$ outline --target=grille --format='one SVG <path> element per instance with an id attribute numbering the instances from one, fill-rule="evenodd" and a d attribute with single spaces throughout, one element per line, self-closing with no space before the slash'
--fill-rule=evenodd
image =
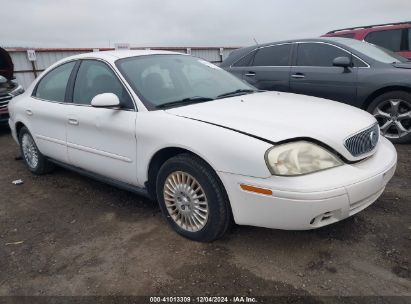
<path id="1" fill-rule="evenodd" d="M 8 95 L 1 95 L 0 98 L 0 109 L 3 108 L 7 107 L 8 103 L 12 98 L 12 96 L 7 94 Z"/>
<path id="2" fill-rule="evenodd" d="M 356 157 L 369 152 L 373 150 L 377 144 L 379 139 L 379 127 L 377 123 L 368 129 L 360 132 L 352 136 L 345 141 L 345 146 L 352 155 Z"/>

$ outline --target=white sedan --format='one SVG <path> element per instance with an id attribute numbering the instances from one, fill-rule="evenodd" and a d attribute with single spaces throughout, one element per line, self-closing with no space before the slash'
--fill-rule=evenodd
<path id="1" fill-rule="evenodd" d="M 13 99 L 9 104 L 10 118 L 9 123 L 14 139 L 19 143 L 24 160 L 29 170 L 35 174 L 42 174 L 50 171 L 55 164 L 66 167 L 100 180 L 157 200 L 166 219 L 177 232 L 190 239 L 201 241 L 212 241 L 224 235 L 232 220 L 238 224 L 282 229 L 299 230 L 318 228 L 344 219 L 362 210 L 377 200 L 394 173 L 397 159 L 395 148 L 389 141 L 379 135 L 378 125 L 373 116 L 356 108 L 322 99 L 285 93 L 259 91 L 216 66 L 203 60 L 186 55 L 161 51 L 110 51 L 83 54 L 67 58 L 50 67 L 21 95 Z"/>

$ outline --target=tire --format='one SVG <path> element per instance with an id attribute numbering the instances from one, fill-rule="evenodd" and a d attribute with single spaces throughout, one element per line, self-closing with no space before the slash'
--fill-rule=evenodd
<path id="1" fill-rule="evenodd" d="M 367 111 L 375 116 L 379 123 L 383 135 L 395 144 L 411 143 L 411 94 L 404 91 L 391 91 L 378 96 L 374 99 L 368 107 Z"/>
<path id="2" fill-rule="evenodd" d="M 27 167 L 33 174 L 37 175 L 41 175 L 50 172 L 54 167 L 54 165 L 48 161 L 44 155 L 42 155 L 34 141 L 33 137 L 26 127 L 22 127 L 18 135 L 20 146 L 21 154 L 24 161 Z"/>
<path id="3" fill-rule="evenodd" d="M 181 235 L 191 240 L 203 242 L 211 242 L 223 236 L 232 222 L 231 210 L 227 194 L 220 180 L 212 168 L 201 159 L 190 154 L 180 154 L 166 161 L 161 167 L 157 176 L 156 185 L 156 192 L 161 211 L 172 228 Z"/>

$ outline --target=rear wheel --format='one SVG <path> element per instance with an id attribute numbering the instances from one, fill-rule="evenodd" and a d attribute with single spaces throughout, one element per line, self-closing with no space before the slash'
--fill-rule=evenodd
<path id="1" fill-rule="evenodd" d="M 404 91 L 391 91 L 393 92 L 388 92 L 376 97 L 367 110 L 374 115 L 378 122 L 379 123 L 382 135 L 383 135 L 394 143 L 407 143 L 411 142 L 411 94 Z"/>
<path id="2" fill-rule="evenodd" d="M 21 153 L 24 161 L 28 169 L 34 174 L 39 175 L 47 173 L 51 171 L 54 167 L 41 153 L 37 147 L 31 134 L 26 127 L 22 127 L 19 133 L 19 138 Z"/>
<path id="3" fill-rule="evenodd" d="M 157 191 L 157 197 L 163 214 L 174 230 L 185 237 L 193 240 L 207 242 L 215 240 L 222 236 L 228 228 L 231 220 L 231 211 L 226 193 L 222 184 L 213 170 L 204 161 L 199 158 L 189 154 L 180 154 L 166 161 L 160 169 L 157 179 L 156 187 Z"/>

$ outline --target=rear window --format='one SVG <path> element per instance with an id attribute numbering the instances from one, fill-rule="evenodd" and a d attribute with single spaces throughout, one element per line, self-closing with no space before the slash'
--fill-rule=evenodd
<path id="1" fill-rule="evenodd" d="M 292 44 L 282 44 L 284 45 L 279 45 L 267 47 L 260 48 L 257 52 L 254 59 L 252 66 L 289 66 L 289 61 L 291 49 Z"/>
<path id="2" fill-rule="evenodd" d="M 369 33 L 365 38 L 365 41 L 383 47 L 392 51 L 397 52 L 401 50 L 401 36 L 402 30 L 400 29 L 396 29 L 394 30 L 388 30 L 373 32 Z"/>

